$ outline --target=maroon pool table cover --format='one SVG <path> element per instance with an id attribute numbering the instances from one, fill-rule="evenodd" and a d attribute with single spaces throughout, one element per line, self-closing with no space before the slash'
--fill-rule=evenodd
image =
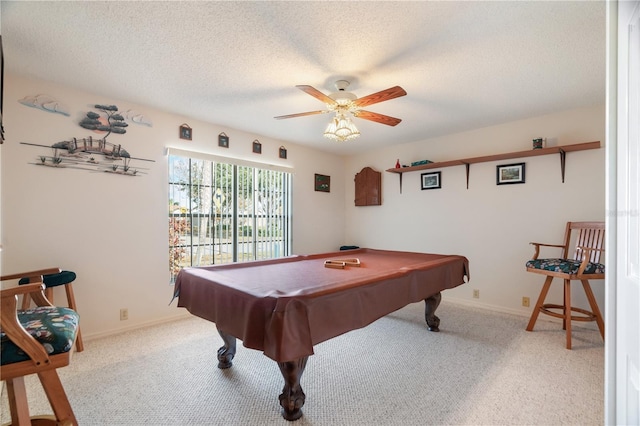
<path id="1" fill-rule="evenodd" d="M 455 287 L 464 283 L 464 276 L 469 277 L 468 260 L 462 256 L 365 249 L 359 249 L 330 253 L 289 257 L 270 260 L 185 268 L 178 275 L 174 290 L 178 297 L 178 307 L 185 307 L 191 314 L 214 322 L 219 329 L 242 340 L 245 347 L 263 351 L 265 355 L 276 361 L 291 361 L 313 354 L 314 345 L 352 330 L 364 327 L 376 320 L 409 304 L 423 300 L 443 290 Z M 354 258 L 359 258 L 362 266 L 337 269 L 324 267 L 324 260 Z"/>

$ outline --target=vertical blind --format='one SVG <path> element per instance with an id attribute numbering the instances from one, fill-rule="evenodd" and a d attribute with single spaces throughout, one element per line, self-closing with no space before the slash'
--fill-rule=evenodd
<path id="1" fill-rule="evenodd" d="M 201 154 L 191 155 L 183 150 L 178 153 L 170 151 L 168 160 L 169 170 L 169 265 L 172 282 L 182 267 L 207 265 L 282 257 L 291 254 L 291 192 L 292 176 L 290 172 L 252 165 L 240 164 Z"/>

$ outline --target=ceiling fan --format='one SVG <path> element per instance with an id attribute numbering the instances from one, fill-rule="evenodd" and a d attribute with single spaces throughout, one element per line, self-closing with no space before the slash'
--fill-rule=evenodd
<path id="1" fill-rule="evenodd" d="M 360 134 L 350 121 L 347 112 L 355 117 L 391 126 L 395 126 L 400 123 L 401 119 L 361 109 L 366 106 L 404 96 L 408 93 L 402 88 L 397 86 L 360 98 L 345 90 L 351 84 L 345 80 L 338 80 L 335 84 L 337 92 L 326 95 L 309 85 L 297 85 L 296 87 L 324 103 L 327 109 L 274 117 L 278 119 L 283 119 L 334 112 L 336 116 L 325 132 L 325 136 L 335 139 L 342 140 L 350 139 Z M 340 131 L 350 126 L 351 130 Z"/>

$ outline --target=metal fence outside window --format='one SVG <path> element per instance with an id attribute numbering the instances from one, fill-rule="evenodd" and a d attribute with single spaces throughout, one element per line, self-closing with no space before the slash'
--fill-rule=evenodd
<path id="1" fill-rule="evenodd" d="M 289 255 L 291 250 L 291 173 L 279 171 L 173 155 L 169 155 L 169 265 L 172 283 L 183 266 L 199 266 L 283 257 Z"/>

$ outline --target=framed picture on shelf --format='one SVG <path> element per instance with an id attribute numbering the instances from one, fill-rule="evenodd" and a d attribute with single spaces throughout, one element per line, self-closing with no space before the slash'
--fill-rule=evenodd
<path id="1" fill-rule="evenodd" d="M 440 171 L 436 172 L 422 173 L 421 176 L 421 190 L 433 189 L 437 189 L 441 188 L 441 172 Z"/>
<path id="2" fill-rule="evenodd" d="M 318 174 L 315 174 L 315 182 L 314 187 L 315 191 L 324 192 L 330 192 L 330 176 Z"/>
<path id="3" fill-rule="evenodd" d="M 191 140 L 192 140 L 192 128 L 185 123 L 180 126 L 179 131 L 179 135 L 180 139 Z"/>
<path id="4" fill-rule="evenodd" d="M 252 152 L 257 154 L 261 154 L 262 148 L 261 144 L 258 140 L 254 140 L 252 146 Z"/>
<path id="5" fill-rule="evenodd" d="M 496 185 L 512 184 L 516 184 L 525 183 L 525 163 L 515 163 L 517 164 L 499 165 L 497 166 Z"/>
<path id="6" fill-rule="evenodd" d="M 223 132 L 218 135 L 218 146 L 221 147 L 225 148 L 229 148 L 229 137 Z"/>

